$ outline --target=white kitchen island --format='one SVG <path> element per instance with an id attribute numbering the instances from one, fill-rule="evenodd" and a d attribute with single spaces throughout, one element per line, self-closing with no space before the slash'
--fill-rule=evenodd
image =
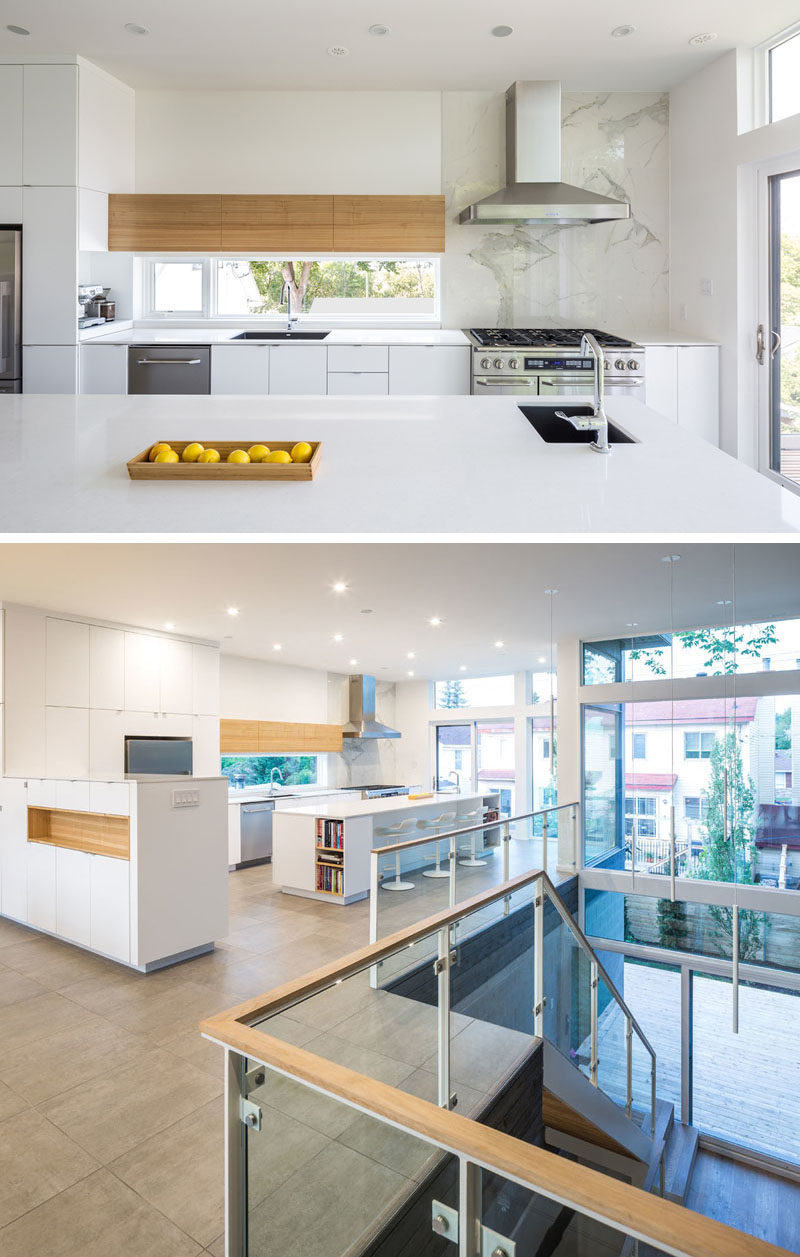
<path id="1" fill-rule="evenodd" d="M 273 824 L 273 881 L 285 893 L 346 905 L 369 895 L 371 849 L 397 841 L 435 835 L 435 830 L 425 831 L 413 827 L 396 839 L 376 832 L 405 820 L 429 819 L 450 812 L 456 812 L 456 822 L 442 830 L 478 824 L 484 819 L 496 821 L 499 796 L 495 793 L 483 791 L 478 793 L 439 792 L 417 799 L 401 796 L 366 800 L 352 797 L 319 804 L 289 808 L 275 814 Z M 410 867 L 419 859 L 418 853 L 410 852 L 402 867 Z M 477 850 L 482 849 L 487 836 L 486 832 L 477 834 Z M 426 848 L 425 861 L 430 860 L 430 848 Z"/>
<path id="2" fill-rule="evenodd" d="M 549 534 L 771 534 L 800 532 L 800 498 L 629 397 L 612 398 L 607 404 L 609 416 L 637 442 L 616 447 L 608 458 L 584 446 L 545 444 L 511 397 L 359 397 L 82 396 L 0 395 L 0 531 L 7 533 L 242 533 L 303 535 L 304 539 L 363 538 L 389 533 L 443 540 L 462 539 L 465 532 L 522 537 Z M 197 439 L 205 443 L 228 438 L 239 442 L 321 440 L 321 465 L 315 481 L 291 483 L 131 482 L 125 462 L 158 439 Z"/>

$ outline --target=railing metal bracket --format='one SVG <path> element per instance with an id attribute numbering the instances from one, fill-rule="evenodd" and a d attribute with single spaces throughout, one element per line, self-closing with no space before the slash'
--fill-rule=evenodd
<path id="1" fill-rule="evenodd" d="M 547 1004 L 547 997 L 543 997 L 540 1003 L 536 1004 L 533 1010 L 534 1016 L 538 1017 L 543 1011 Z"/>
<path id="2" fill-rule="evenodd" d="M 434 963 L 434 973 L 438 975 L 457 964 L 457 950 L 452 948 L 447 957 L 439 957 Z"/>
<path id="3" fill-rule="evenodd" d="M 457 1244 L 459 1240 L 459 1218 L 458 1211 L 433 1199 L 431 1203 L 432 1217 L 432 1228 L 433 1232 Z"/>
<path id="4" fill-rule="evenodd" d="M 481 1257 L 516 1257 L 516 1242 L 482 1225 L 481 1230 Z"/>
<path id="5" fill-rule="evenodd" d="M 249 1096 L 254 1090 L 264 1085 L 266 1078 L 266 1068 L 262 1065 L 257 1065 L 245 1073 L 244 1080 L 244 1087 L 243 1091 L 245 1096 Z"/>
<path id="6" fill-rule="evenodd" d="M 262 1116 L 262 1111 L 260 1107 L 247 1099 L 241 1097 L 240 1106 L 240 1115 L 242 1123 L 250 1129 L 257 1132 L 261 1132 Z"/>

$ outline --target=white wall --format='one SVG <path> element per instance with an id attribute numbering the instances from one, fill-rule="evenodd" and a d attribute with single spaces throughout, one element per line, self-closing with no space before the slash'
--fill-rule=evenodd
<path id="1" fill-rule="evenodd" d="M 134 163 L 135 95 L 133 89 L 85 60 L 79 59 L 78 136 L 78 182 L 80 187 L 104 193 L 126 193 L 134 190 Z"/>
<path id="2" fill-rule="evenodd" d="M 270 193 L 435 194 L 441 191 L 441 94 L 436 92 L 318 92 L 138 91 L 136 95 L 136 191 L 144 193 Z"/>

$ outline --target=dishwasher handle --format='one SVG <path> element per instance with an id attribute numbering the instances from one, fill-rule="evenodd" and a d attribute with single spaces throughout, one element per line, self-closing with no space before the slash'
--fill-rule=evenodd
<path id="1" fill-rule="evenodd" d="M 137 359 L 137 365 L 155 366 L 166 365 L 180 365 L 184 366 L 193 365 L 198 365 L 203 361 L 199 358 L 187 359 L 145 359 Z"/>

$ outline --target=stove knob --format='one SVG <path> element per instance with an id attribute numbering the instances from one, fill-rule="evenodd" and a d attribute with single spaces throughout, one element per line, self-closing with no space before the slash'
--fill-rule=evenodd
<path id="1" fill-rule="evenodd" d="M 511 358 L 508 363 L 509 368 L 516 369 L 520 366 L 517 358 Z"/>
<path id="2" fill-rule="evenodd" d="M 622 371 L 625 369 L 626 363 L 621 359 L 617 359 L 614 365 L 617 370 Z"/>
<path id="3" fill-rule="evenodd" d="M 611 369 L 611 365 L 609 361 L 610 360 L 604 360 L 604 369 L 607 371 Z"/>
<path id="4" fill-rule="evenodd" d="M 504 364 L 503 360 L 500 358 L 495 359 L 493 364 L 496 369 L 500 369 L 503 368 Z"/>
<path id="5" fill-rule="evenodd" d="M 628 361 L 627 365 L 629 369 L 635 371 L 639 370 L 640 363 L 636 360 L 632 359 Z"/>
<path id="6" fill-rule="evenodd" d="M 491 360 L 488 358 L 483 358 L 480 362 L 480 367 L 483 369 L 489 369 L 491 366 Z"/>

